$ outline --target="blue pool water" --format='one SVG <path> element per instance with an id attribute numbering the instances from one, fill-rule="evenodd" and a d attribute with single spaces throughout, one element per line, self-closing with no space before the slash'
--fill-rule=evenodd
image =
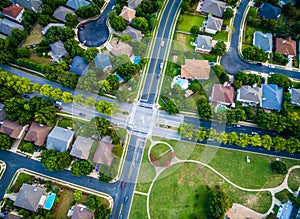
<path id="1" fill-rule="evenodd" d="M 124 79 L 120 76 L 117 74 L 114 75 L 118 78 L 118 83 L 120 83 L 124 81 Z"/>
<path id="2" fill-rule="evenodd" d="M 44 208 L 48 210 L 50 210 L 52 208 L 56 195 L 55 193 L 50 193 L 52 192 L 48 193 L 48 196 L 46 201 L 44 205 Z"/>
<path id="3" fill-rule="evenodd" d="M 142 57 L 138 56 L 134 58 L 134 64 L 138 64 L 140 62 L 141 58 Z"/>

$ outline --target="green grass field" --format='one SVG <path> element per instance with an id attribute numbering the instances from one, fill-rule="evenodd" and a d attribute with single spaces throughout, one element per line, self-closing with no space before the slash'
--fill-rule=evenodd
<path id="1" fill-rule="evenodd" d="M 132 207 L 130 211 L 130 217 L 128 218 L 135 219 L 148 219 L 147 215 L 147 211 L 146 207 L 147 197 L 143 195 L 138 194 L 134 194 L 132 205 Z"/>
<path id="2" fill-rule="evenodd" d="M 300 169 L 296 169 L 294 170 L 290 173 L 290 175 L 288 180 L 288 184 L 291 190 L 292 189 L 293 191 L 297 191 L 300 186 Z"/>
<path id="3" fill-rule="evenodd" d="M 206 19 L 206 17 L 202 16 L 191 15 L 187 14 L 182 14 L 184 15 L 181 15 L 183 19 L 181 23 L 178 24 L 177 29 L 181 31 L 189 32 L 192 27 L 196 25 L 200 27 L 201 26 L 203 26 L 203 21 L 207 20 Z"/>

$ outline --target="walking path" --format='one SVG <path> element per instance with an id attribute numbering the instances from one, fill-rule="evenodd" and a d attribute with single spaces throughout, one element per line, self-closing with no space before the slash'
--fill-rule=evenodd
<path id="1" fill-rule="evenodd" d="M 227 178 L 219 172 L 209 165 L 200 161 L 194 160 L 181 160 L 179 159 L 175 156 L 172 160 L 170 164 L 170 166 L 175 165 L 173 164 L 188 163 L 193 163 L 201 165 L 209 169 L 215 173 L 223 179 L 232 186 L 240 190 L 248 192 L 270 192 L 272 196 L 272 203 L 269 209 L 266 213 L 262 214 L 255 212 L 258 214 L 263 218 L 270 214 L 272 211 L 275 204 L 280 204 L 279 200 L 275 198 L 275 194 L 285 189 L 292 193 L 294 192 L 289 188 L 288 183 L 288 179 L 291 172 L 296 169 L 300 168 L 300 165 L 296 165 L 289 168 L 288 172 L 285 177 L 283 181 L 279 186 L 271 188 L 254 189 L 250 189 L 242 187 L 234 183 Z M 152 164 L 156 170 L 156 174 L 151 184 L 147 193 L 146 193 L 135 191 L 135 193 L 147 196 L 147 211 L 148 219 L 151 219 L 149 205 L 150 200 L 150 196 L 152 188 L 155 182 L 162 172 L 168 168 L 169 167 L 156 167 L 156 166 Z M 170 147 L 171 151 L 174 152 L 172 146 L 165 142 L 159 141 L 154 141 L 151 139 L 151 144 L 148 151 L 148 158 L 151 164 L 150 157 L 150 152 L 153 147 L 159 143 L 164 144 Z M 240 206 L 242 205 L 237 205 Z"/>

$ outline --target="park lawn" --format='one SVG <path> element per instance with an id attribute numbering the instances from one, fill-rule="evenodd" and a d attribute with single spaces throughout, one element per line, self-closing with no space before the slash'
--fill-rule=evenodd
<path id="1" fill-rule="evenodd" d="M 34 28 L 30 33 L 30 34 L 26 39 L 24 43 L 23 42 L 22 47 L 25 47 L 29 45 L 38 44 L 43 40 L 45 39 L 45 38 L 42 33 L 41 30 L 42 32 L 42 26 L 38 24 L 34 27 Z"/>
<path id="2" fill-rule="evenodd" d="M 155 145 L 154 145 L 151 150 L 150 154 L 151 154 L 157 159 L 158 159 L 162 156 L 168 151 L 170 151 L 169 145 L 168 147 L 166 144 L 160 143 Z"/>
<path id="3" fill-rule="evenodd" d="M 133 199 L 132 206 L 130 212 L 130 214 L 129 218 L 132 219 L 148 219 L 147 214 L 147 207 L 146 209 L 147 198 L 146 196 L 135 193 Z"/>
<path id="4" fill-rule="evenodd" d="M 183 51 L 189 52 L 193 52 L 195 47 L 190 44 L 195 41 L 195 36 L 193 35 L 186 34 L 180 33 L 176 33 L 174 37 L 173 45 L 172 46 L 172 50 Z"/>
<path id="5" fill-rule="evenodd" d="M 46 64 L 44 65 L 50 64 L 50 59 L 52 58 L 48 58 L 41 56 L 43 57 L 39 57 L 36 52 L 34 52 L 30 54 L 29 60 L 38 64 Z"/>
<path id="6" fill-rule="evenodd" d="M 300 169 L 296 169 L 292 171 L 289 176 L 288 180 L 288 184 L 291 190 L 296 191 L 297 191 L 300 186 Z"/>
<path id="7" fill-rule="evenodd" d="M 207 20 L 205 16 L 201 16 L 186 14 L 182 14 L 184 15 L 181 15 L 183 19 L 182 22 L 177 25 L 177 29 L 180 31 L 190 32 L 191 28 L 196 25 L 200 27 L 201 26 L 203 26 L 203 21 Z"/>

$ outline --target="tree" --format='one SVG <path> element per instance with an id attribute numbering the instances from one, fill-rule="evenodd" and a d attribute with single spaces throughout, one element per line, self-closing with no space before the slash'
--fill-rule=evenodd
<path id="1" fill-rule="evenodd" d="M 69 54 L 72 58 L 76 56 L 83 56 L 85 53 L 84 49 L 83 49 L 79 46 L 79 42 L 74 39 L 70 38 L 72 39 L 68 39 L 66 43 L 64 45 L 65 49 L 67 50 Z"/>
<path id="2" fill-rule="evenodd" d="M 274 62 L 279 64 L 280 65 L 286 65 L 288 62 L 288 58 L 284 56 L 280 53 L 279 52 L 275 52 L 273 55 L 273 60 Z"/>
<path id="3" fill-rule="evenodd" d="M 133 20 L 132 25 L 133 27 L 142 31 L 143 32 L 147 32 L 149 28 L 149 25 L 147 19 L 143 17 L 137 17 Z"/>
<path id="4" fill-rule="evenodd" d="M 71 93 L 69 92 L 63 92 L 61 96 L 62 101 L 66 103 L 69 103 L 73 101 L 73 97 Z"/>
<path id="5" fill-rule="evenodd" d="M 99 180 L 107 183 L 111 181 L 116 175 L 116 174 L 113 168 L 109 166 L 105 165 L 101 165 L 99 175 Z"/>
<path id="6" fill-rule="evenodd" d="M 87 200 L 87 206 L 89 209 L 93 211 L 94 210 L 98 209 L 101 205 L 101 200 L 98 196 L 94 195 L 90 195 Z"/>
<path id="7" fill-rule="evenodd" d="M 50 23 L 50 19 L 51 19 L 49 15 L 41 14 L 39 14 L 38 19 L 40 25 L 44 27 L 45 26 Z"/>
<path id="8" fill-rule="evenodd" d="M 34 153 L 35 145 L 33 143 L 29 142 L 24 142 L 23 144 L 19 144 L 21 145 L 17 148 L 20 149 L 22 151 L 32 154 Z"/>
<path id="9" fill-rule="evenodd" d="M 86 61 L 88 63 L 89 63 L 94 59 L 95 55 L 99 53 L 99 50 L 95 47 L 89 47 L 86 51 L 83 57 Z"/>
<path id="10" fill-rule="evenodd" d="M 42 163 L 43 163 L 45 167 L 45 169 L 49 171 L 60 170 L 67 168 L 70 164 L 71 162 L 71 158 L 69 154 L 69 152 L 58 152 L 54 150 L 44 150 L 42 154 L 41 164 Z"/>
<path id="11" fill-rule="evenodd" d="M 73 28 L 74 28 L 76 27 L 78 23 L 78 19 L 76 15 L 71 13 L 67 13 L 65 17 L 66 22 L 66 26 Z"/>
<path id="12" fill-rule="evenodd" d="M 268 53 L 258 47 L 254 46 L 250 46 L 252 47 L 247 47 L 242 51 L 243 55 L 246 60 L 251 60 L 255 61 L 266 62 L 268 59 Z"/>
<path id="13" fill-rule="evenodd" d="M 86 106 L 90 108 L 94 107 L 96 103 L 96 101 L 94 97 L 88 97 L 87 99 L 86 97 L 85 104 Z"/>
<path id="14" fill-rule="evenodd" d="M 218 219 L 224 216 L 225 213 L 232 205 L 228 196 L 222 190 L 218 189 L 212 189 L 210 188 L 208 192 L 208 199 L 206 203 L 205 210 L 207 217 L 213 219 Z"/>
<path id="15" fill-rule="evenodd" d="M 37 21 L 38 17 L 37 18 L 37 13 L 34 12 L 29 10 L 25 10 L 23 14 L 23 22 L 26 23 L 26 22 L 30 24 L 31 25 L 32 25 Z"/>
<path id="16" fill-rule="evenodd" d="M 80 7 L 75 11 L 75 14 L 79 17 L 84 19 L 88 18 L 93 17 L 100 14 L 101 12 L 101 10 L 98 5 L 93 2 L 89 5 Z"/>
<path id="17" fill-rule="evenodd" d="M 123 147 L 122 146 L 118 144 L 119 145 L 116 145 L 113 149 L 113 153 L 116 157 L 121 158 L 121 157 L 123 153 Z"/>
<path id="18" fill-rule="evenodd" d="M 214 72 L 217 77 L 218 77 L 220 84 L 224 84 L 225 82 L 229 81 L 229 77 L 226 73 L 223 67 L 224 66 L 218 65 L 214 65 L 212 68 L 213 74 Z"/>
<path id="19" fill-rule="evenodd" d="M 106 79 L 108 82 L 110 86 L 112 91 L 117 91 L 119 88 L 119 84 L 118 79 L 115 75 L 111 74 L 107 76 Z"/>
<path id="20" fill-rule="evenodd" d="M 235 89 L 239 89 L 242 85 L 248 85 L 252 86 L 252 85 L 256 84 L 260 85 L 261 83 L 261 76 L 256 74 L 246 73 L 242 71 L 238 71 L 234 76 L 234 81 L 235 81 L 234 85 Z"/>
<path id="21" fill-rule="evenodd" d="M 114 112 L 116 106 L 114 104 L 106 102 L 103 100 L 99 101 L 98 101 L 95 106 L 96 110 L 101 114 L 108 115 L 106 116 L 111 116 Z"/>
<path id="22" fill-rule="evenodd" d="M 207 98 L 201 98 L 199 101 L 198 107 L 198 111 L 199 117 L 205 120 L 207 120 L 211 119 L 211 104 L 210 106 L 209 102 Z"/>
<path id="23" fill-rule="evenodd" d="M 104 137 L 104 136 L 109 134 L 110 125 L 109 121 L 101 117 L 94 117 L 91 121 L 91 122 L 97 130 L 99 135 L 100 135 L 101 138 Z"/>
<path id="24" fill-rule="evenodd" d="M 117 71 L 118 75 L 124 79 L 125 81 L 126 82 L 130 80 L 138 71 L 138 65 L 136 65 L 130 62 L 128 62 L 118 67 Z"/>
<path id="25" fill-rule="evenodd" d="M 42 9 L 41 14 L 45 15 L 52 16 L 52 15 L 54 11 L 48 4 L 42 4 Z"/>
<path id="26" fill-rule="evenodd" d="M 224 42 L 222 41 L 217 42 L 216 44 L 212 49 L 211 53 L 214 54 L 218 55 L 219 56 L 223 56 L 226 52 L 226 46 Z"/>
<path id="27" fill-rule="evenodd" d="M 265 134 L 265 135 L 262 136 L 261 139 L 262 146 L 268 150 L 270 150 L 273 145 L 272 139 L 271 136 Z"/>
<path id="28" fill-rule="evenodd" d="M 121 16 L 113 16 L 109 21 L 111 26 L 115 31 L 119 31 L 121 32 L 126 29 L 127 26 L 126 23 L 125 19 Z"/>
<path id="29" fill-rule="evenodd" d="M 144 57 L 146 53 L 147 47 L 145 43 L 137 41 L 133 41 L 129 44 L 131 44 L 133 48 L 133 54 L 137 56 Z"/>
<path id="30" fill-rule="evenodd" d="M 200 33 L 199 28 L 199 26 L 197 25 L 195 25 L 191 27 L 190 32 L 190 33 L 195 34 L 199 34 Z"/>
<path id="31" fill-rule="evenodd" d="M 80 105 L 84 103 L 84 98 L 83 94 L 80 94 L 76 96 L 73 96 L 73 102 L 76 104 Z"/>
<path id="32" fill-rule="evenodd" d="M 269 75 L 268 80 L 268 84 L 276 84 L 281 87 L 285 90 L 288 90 L 292 85 L 292 81 L 286 76 L 278 73 L 274 73 L 276 74 Z"/>
<path id="33" fill-rule="evenodd" d="M 8 5 L 10 5 L 10 1 L 8 0 L 1 0 L 0 5 L 0 9 L 2 12 L 3 8 L 10 6 Z"/>
<path id="34" fill-rule="evenodd" d="M 179 111 L 175 103 L 170 99 L 166 102 L 166 103 L 164 107 L 163 106 L 164 110 L 165 110 L 170 114 L 175 114 L 179 113 Z"/>
<path id="35" fill-rule="evenodd" d="M 190 140 L 194 137 L 194 129 L 193 124 L 183 123 L 182 122 L 178 128 L 178 134 L 179 134 L 184 138 L 186 138 Z"/>
<path id="36" fill-rule="evenodd" d="M 75 190 L 73 194 L 74 198 L 75 201 L 79 201 L 81 199 L 82 195 L 82 191 L 80 190 Z"/>
<path id="37" fill-rule="evenodd" d="M 284 162 L 280 161 L 274 161 L 271 163 L 271 167 L 274 172 L 280 174 L 286 174 L 288 172 L 287 167 L 287 166 Z"/>
<path id="38" fill-rule="evenodd" d="M 223 18 L 224 20 L 228 20 L 232 18 L 234 15 L 234 13 L 233 9 L 229 8 L 226 8 L 226 9 L 223 14 Z"/>
<path id="39" fill-rule="evenodd" d="M 12 139 L 8 136 L 4 134 L 0 134 L 0 150 L 7 150 L 11 148 L 12 144 Z"/>
<path id="40" fill-rule="evenodd" d="M 102 219 L 109 218 L 109 216 L 111 215 L 111 211 L 110 207 L 109 209 L 107 205 L 103 204 L 102 203 L 98 209 L 97 208 L 94 215 L 95 219 Z"/>
<path id="41" fill-rule="evenodd" d="M 20 58 L 28 58 L 30 55 L 30 51 L 26 48 L 18 48 L 17 51 L 17 56 Z"/>
<path id="42" fill-rule="evenodd" d="M 0 63 L 6 63 L 12 59 L 13 58 L 13 54 L 11 50 L 12 49 L 10 43 L 7 39 L 4 39 L 0 38 Z"/>
<path id="43" fill-rule="evenodd" d="M 87 175 L 91 173 L 93 171 L 94 167 L 94 166 L 90 161 L 86 160 L 77 160 L 72 164 L 71 171 L 72 175 L 79 176 Z"/>

